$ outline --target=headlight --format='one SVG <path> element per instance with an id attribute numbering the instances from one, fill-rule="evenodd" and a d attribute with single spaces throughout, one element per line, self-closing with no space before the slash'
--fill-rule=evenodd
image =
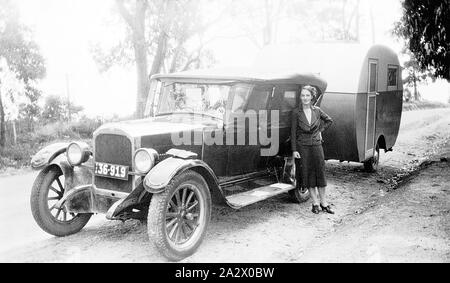
<path id="1" fill-rule="evenodd" d="M 134 157 L 134 167 L 137 172 L 142 173 L 148 173 L 153 167 L 155 165 L 158 158 L 158 154 L 154 149 L 150 149 L 143 148 L 136 150 Z"/>
<path id="2" fill-rule="evenodd" d="M 88 145 L 84 143 L 78 142 L 74 142 L 68 145 L 67 149 L 66 154 L 68 162 L 73 166 L 77 166 L 80 165 L 88 160 L 90 155 L 90 151 L 88 149 Z"/>

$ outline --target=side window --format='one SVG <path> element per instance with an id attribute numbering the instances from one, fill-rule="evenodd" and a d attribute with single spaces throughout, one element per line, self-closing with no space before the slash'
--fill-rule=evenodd
<path id="1" fill-rule="evenodd" d="M 390 65 L 388 67 L 388 87 L 397 87 L 398 85 L 398 66 Z"/>
<path id="2" fill-rule="evenodd" d="M 295 90 L 287 90 L 285 91 L 284 91 L 282 99 L 281 110 L 291 110 L 296 107 L 297 97 L 297 91 Z"/>
<path id="3" fill-rule="evenodd" d="M 247 109 L 254 110 L 265 110 L 267 107 L 269 97 L 272 93 L 273 89 L 273 87 L 260 87 L 256 86 L 253 90 L 249 98 Z"/>
<path id="4" fill-rule="evenodd" d="M 234 92 L 233 99 L 232 107 L 231 108 L 231 112 L 244 111 L 247 100 L 248 95 L 250 91 L 250 87 L 248 86 L 242 85 L 244 86 L 235 86 L 232 91 Z"/>

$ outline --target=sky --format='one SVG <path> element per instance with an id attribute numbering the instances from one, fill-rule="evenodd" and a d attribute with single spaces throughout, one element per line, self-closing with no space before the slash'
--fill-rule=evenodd
<path id="1" fill-rule="evenodd" d="M 45 94 L 69 96 L 71 101 L 84 107 L 87 115 L 109 117 L 115 114 L 122 116 L 131 115 L 135 108 L 136 84 L 134 67 L 117 67 L 105 73 L 100 73 L 92 57 L 90 49 L 94 43 L 111 44 L 119 40 L 123 34 L 123 30 L 118 22 L 120 18 L 114 16 L 114 0 L 18 0 L 22 21 L 33 30 L 35 39 L 40 46 L 47 63 L 47 77 L 40 83 Z M 371 5 L 374 17 L 375 37 L 376 43 L 381 43 L 389 46 L 397 52 L 401 50 L 401 43 L 397 41 L 389 34 L 394 22 L 401 18 L 401 8 L 399 0 L 362 0 L 361 10 L 363 14 L 369 15 L 369 9 Z M 245 66 L 251 64 L 259 50 L 246 38 L 231 38 L 220 38 L 210 43 L 209 47 L 213 50 L 218 65 Z M 447 82 L 439 82 L 419 88 L 424 98 L 437 101 L 447 101 L 450 95 L 450 88 Z M 361 26 L 361 41 L 370 43 L 373 39 L 367 19 Z M 228 27 L 228 34 L 239 33 L 239 26 Z M 290 30 L 286 27 L 281 32 L 280 37 L 289 37 Z M 218 23 L 216 30 L 212 26 L 212 33 L 217 31 L 223 27 Z M 318 0 L 327 5 L 328 0 Z"/>

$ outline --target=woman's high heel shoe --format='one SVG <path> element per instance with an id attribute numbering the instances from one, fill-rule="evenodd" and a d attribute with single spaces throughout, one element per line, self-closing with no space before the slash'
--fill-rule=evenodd
<path id="1" fill-rule="evenodd" d="M 319 206 L 320 205 L 313 205 L 312 208 L 312 212 L 315 214 L 319 214 L 320 213 Z"/>
<path id="2" fill-rule="evenodd" d="M 326 212 L 330 214 L 334 214 L 336 213 L 332 210 L 330 205 L 326 206 L 323 206 L 321 203 L 320 205 L 321 209 Z"/>

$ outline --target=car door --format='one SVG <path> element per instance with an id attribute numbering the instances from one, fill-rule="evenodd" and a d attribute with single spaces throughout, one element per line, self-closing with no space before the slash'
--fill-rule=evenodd
<path id="1" fill-rule="evenodd" d="M 268 101 L 272 94 L 274 89 L 274 85 L 256 85 L 249 89 L 244 88 L 240 89 L 236 89 L 235 94 L 230 112 L 226 129 L 228 152 L 227 172 L 229 176 L 244 174 L 254 172 L 264 168 L 265 159 L 261 157 L 261 146 L 259 136 L 259 128 L 262 126 L 267 127 L 267 123 L 260 125 L 259 120 L 260 110 L 267 110 Z"/>

